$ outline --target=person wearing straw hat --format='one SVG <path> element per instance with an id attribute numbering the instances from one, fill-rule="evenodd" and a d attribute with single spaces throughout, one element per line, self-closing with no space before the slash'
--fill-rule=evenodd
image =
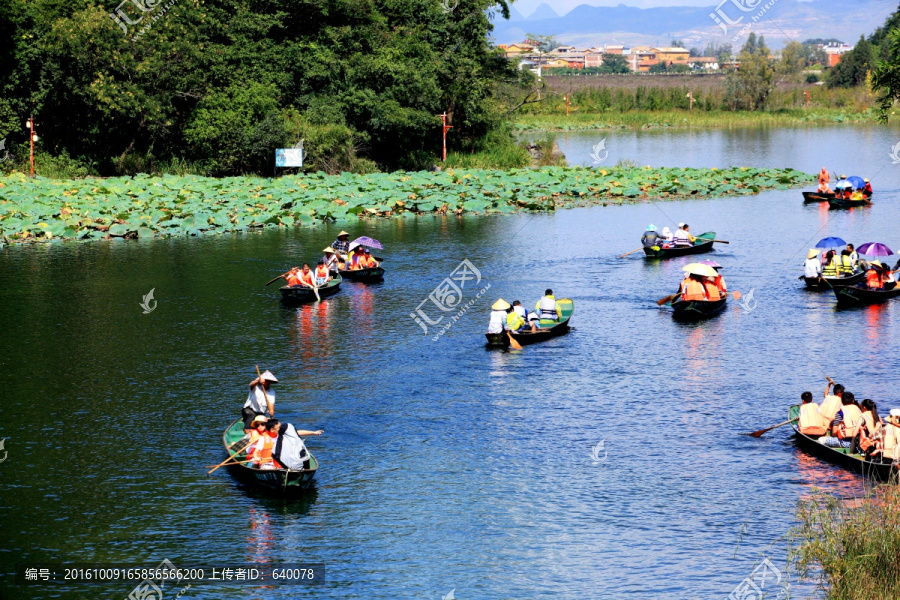
<path id="1" fill-rule="evenodd" d="M 867 177 L 864 181 L 865 185 L 862 191 L 864 198 L 871 198 L 873 194 L 873 190 L 869 179 Z"/>
<path id="2" fill-rule="evenodd" d="M 340 258 L 345 259 L 346 255 L 349 251 L 349 233 L 343 230 L 338 235 L 336 240 L 331 244 L 331 248 L 333 248 Z"/>
<path id="3" fill-rule="evenodd" d="M 339 259 L 337 258 L 335 248 L 329 247 L 323 250 L 324 254 L 323 260 L 325 265 L 332 274 L 337 274 L 339 269 Z"/>
<path id="4" fill-rule="evenodd" d="M 492 306 L 492 310 L 490 317 L 488 332 L 493 334 L 502 333 L 509 329 L 507 318 L 509 309 L 511 309 L 511 305 L 500 297 Z"/>
<path id="5" fill-rule="evenodd" d="M 277 378 L 268 370 L 267 370 L 251 382 L 249 395 L 242 408 L 242 417 L 244 421 L 244 432 L 248 434 L 253 427 L 254 422 L 259 417 L 265 418 L 266 414 L 274 418 L 275 391 L 270 387 L 278 382 Z"/>
<path id="6" fill-rule="evenodd" d="M 819 278 L 822 274 L 822 267 L 821 262 L 819 259 L 819 254 L 817 249 L 810 249 L 808 252 L 807 258 L 805 262 L 805 278 Z"/>

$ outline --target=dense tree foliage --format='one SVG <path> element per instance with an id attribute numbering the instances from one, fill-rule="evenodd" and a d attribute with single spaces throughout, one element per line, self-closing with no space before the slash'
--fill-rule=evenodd
<path id="1" fill-rule="evenodd" d="M 104 173 L 140 171 L 153 161 L 180 160 L 199 164 L 211 175 L 271 171 L 275 147 L 294 144 L 305 137 L 312 164 L 330 170 L 353 169 L 364 155 L 363 170 L 371 169 L 373 161 L 386 168 L 428 166 L 440 150 L 440 113 L 447 112 L 454 127 L 448 141 L 462 147 L 494 130 L 503 116 L 496 89 L 526 80 L 531 74 L 519 72 L 490 44 L 491 19 L 508 16 L 507 0 L 131 0 L 119 4 L 95 0 L 0 0 L 0 137 L 14 144 L 26 140 L 23 118 L 34 113 L 45 151 L 81 157 Z M 119 12 L 118 23 L 109 15 Z"/>
<path id="2" fill-rule="evenodd" d="M 854 49 L 843 55 L 840 62 L 831 70 L 827 82 L 828 87 L 854 87 L 865 83 L 868 72 L 875 66 L 875 55 L 872 44 L 862 36 Z"/>
<path id="3" fill-rule="evenodd" d="M 768 97 L 774 86 L 775 68 L 769 58 L 770 51 L 766 44 L 763 36 L 757 37 L 751 32 L 739 55 L 740 68 L 729 72 L 726 78 L 726 106 L 732 110 L 759 110 L 765 108 Z"/>

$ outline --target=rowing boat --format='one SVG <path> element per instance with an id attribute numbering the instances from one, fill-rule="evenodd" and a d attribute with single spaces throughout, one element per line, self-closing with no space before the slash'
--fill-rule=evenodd
<path id="1" fill-rule="evenodd" d="M 886 480 L 898 472 L 897 464 L 875 462 L 867 460 L 860 454 L 850 454 L 850 448 L 832 448 L 824 445 L 819 438 L 811 437 L 800 433 L 798 420 L 791 423 L 795 433 L 795 443 L 804 450 L 831 462 L 852 470 L 872 479 Z M 789 408 L 789 419 L 794 420 L 799 419 L 799 405 L 795 405 Z"/>
<path id="2" fill-rule="evenodd" d="M 284 494 L 304 490 L 310 487 L 319 465 L 314 456 L 309 452 L 309 459 L 307 468 L 299 469 L 275 469 L 267 470 L 250 467 L 246 464 L 232 464 L 228 466 L 236 476 L 263 489 Z M 245 460 L 245 453 L 233 451 L 241 449 L 246 444 L 243 421 L 239 418 L 223 432 L 223 443 L 227 453 L 238 461 Z"/>
<path id="3" fill-rule="evenodd" d="M 381 266 L 362 269 L 350 270 L 339 269 L 339 273 L 344 279 L 362 283 L 374 283 L 382 281 L 384 277 L 385 270 Z"/>
<path id="4" fill-rule="evenodd" d="M 686 321 L 706 319 L 717 315 L 723 311 L 727 305 L 727 296 L 717 301 L 689 301 L 679 300 L 671 303 L 673 310 L 673 318 Z"/>
<path id="5" fill-rule="evenodd" d="M 841 285 L 855 285 L 865 279 L 865 271 L 846 277 L 822 277 L 814 278 L 801 276 L 805 283 L 807 289 L 819 291 L 829 290 L 832 283 L 838 283 Z"/>
<path id="6" fill-rule="evenodd" d="M 689 246 L 678 246 L 670 245 L 669 247 L 657 245 L 643 248 L 646 257 L 651 258 L 658 258 L 662 259 L 703 253 L 712 251 L 715 237 L 715 232 L 708 232 L 698 235 L 693 245 Z"/>
<path id="7" fill-rule="evenodd" d="M 511 333 L 512 337 L 523 346 L 542 342 L 566 334 L 570 330 L 569 323 L 575 306 L 572 299 L 560 299 L 558 302 L 560 306 L 561 320 L 555 321 L 541 319 L 538 329 L 533 333 L 527 329 L 520 333 Z M 500 347 L 505 348 L 510 345 L 509 337 L 505 331 L 501 333 L 485 333 L 488 347 Z"/>
<path id="8" fill-rule="evenodd" d="M 313 302 L 317 300 L 315 292 L 312 288 L 304 286 L 284 286 L 279 289 L 282 295 L 282 300 L 288 303 L 296 304 Z M 342 279 L 341 275 L 336 275 L 326 284 L 318 288 L 319 298 L 325 298 L 338 293 Z"/>
<path id="9" fill-rule="evenodd" d="M 852 200 L 833 198 L 828 200 L 830 210 L 831 209 L 840 209 L 867 206 L 872 204 L 871 200 L 867 198 L 862 200 Z"/>
<path id="10" fill-rule="evenodd" d="M 802 192 L 804 200 L 804 203 L 812 203 L 819 202 L 828 201 L 835 198 L 835 193 L 806 192 Z"/>
<path id="11" fill-rule="evenodd" d="M 881 303 L 896 297 L 900 296 L 900 287 L 895 285 L 892 289 L 878 290 L 871 290 L 864 286 L 829 284 L 834 292 L 839 306 L 861 306 Z"/>

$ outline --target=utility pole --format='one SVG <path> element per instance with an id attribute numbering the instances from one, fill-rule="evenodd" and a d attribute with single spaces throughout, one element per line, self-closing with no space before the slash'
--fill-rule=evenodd
<path id="1" fill-rule="evenodd" d="M 440 115 L 442 119 L 443 129 L 443 143 L 442 158 L 442 162 L 445 162 L 447 158 L 447 145 L 446 140 L 448 131 L 454 127 L 452 126 L 447 126 L 447 113 L 445 112 Z"/>

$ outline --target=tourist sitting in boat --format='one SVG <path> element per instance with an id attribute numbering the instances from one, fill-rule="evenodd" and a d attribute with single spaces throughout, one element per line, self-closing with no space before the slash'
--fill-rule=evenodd
<path id="1" fill-rule="evenodd" d="M 871 460 L 884 463 L 891 463 L 900 460 L 900 409 L 891 409 L 889 414 L 883 421 L 883 426 L 881 430 L 881 434 L 876 437 L 875 442 L 875 447 L 869 453 Z"/>
<path id="2" fill-rule="evenodd" d="M 819 255 L 817 249 L 810 249 L 805 262 L 805 278 L 819 278 L 822 274 L 822 265 L 819 259 Z"/>
<path id="3" fill-rule="evenodd" d="M 713 280 L 713 282 L 719 292 L 721 297 L 727 296 L 727 287 L 723 277 L 720 271 L 721 267 L 712 267 L 717 271 L 717 276 Z"/>
<path id="4" fill-rule="evenodd" d="M 881 264 L 879 261 L 873 261 L 869 265 L 869 267 L 866 273 L 866 285 L 869 290 L 884 290 L 884 283 L 882 275 Z"/>
<path id="5" fill-rule="evenodd" d="M 331 246 L 342 260 L 346 260 L 349 249 L 349 233 L 342 230 L 338 235 L 337 239 L 331 244 Z"/>
<path id="6" fill-rule="evenodd" d="M 371 254 L 370 250 L 367 248 L 363 250 L 363 256 L 360 260 L 360 264 L 362 265 L 362 268 L 374 268 L 379 266 L 379 264 L 374 258 Z"/>
<path id="7" fill-rule="evenodd" d="M 861 408 L 863 420 L 860 430 L 860 446 L 867 458 L 872 454 L 876 448 L 876 443 L 882 436 L 882 428 L 883 424 L 878 414 L 875 402 L 870 399 L 864 399 L 861 404 Z"/>
<path id="8" fill-rule="evenodd" d="M 315 274 L 310 268 L 308 263 L 304 263 L 302 268 L 296 275 L 297 283 L 292 285 L 296 285 L 314 288 L 316 284 Z"/>
<path id="9" fill-rule="evenodd" d="M 846 248 L 849 252 L 852 267 L 855 272 L 860 266 L 860 261 L 859 256 L 855 249 L 854 245 L 848 243 Z"/>
<path id="10" fill-rule="evenodd" d="M 855 190 L 850 193 L 850 195 L 849 199 L 855 201 L 861 201 L 865 200 L 865 198 L 861 190 Z"/>
<path id="11" fill-rule="evenodd" d="M 674 237 L 670 229 L 667 226 L 663 228 L 662 233 L 662 238 L 663 238 L 665 242 L 669 242 L 670 243 L 674 241 Z"/>
<path id="12" fill-rule="evenodd" d="M 322 436 L 323 430 L 310 431 L 306 430 L 297 430 L 291 423 L 279 423 L 276 419 L 275 423 L 277 436 L 273 452 L 273 456 L 284 468 L 298 470 L 310 468 L 309 455 L 301 436 Z"/>
<path id="13" fill-rule="evenodd" d="M 824 424 L 830 424 L 842 405 L 841 397 L 845 389 L 842 384 L 834 384 L 833 380 L 829 379 L 825 392 L 823 402 L 819 409 L 819 412 Z M 833 384 L 833 394 L 830 393 Z"/>
<path id="14" fill-rule="evenodd" d="M 723 296 L 723 294 L 717 286 L 714 278 L 706 277 L 703 280 L 704 291 L 708 300 L 713 301 L 719 301 Z"/>
<path id="15" fill-rule="evenodd" d="M 873 190 L 869 179 L 865 178 L 864 181 L 865 185 L 862 191 L 863 196 L 867 199 L 871 198 L 873 194 Z"/>
<path id="16" fill-rule="evenodd" d="M 853 440 L 857 437 L 860 426 L 863 421 L 861 410 L 855 403 L 854 394 L 845 390 L 841 396 L 841 401 L 842 405 L 836 414 L 831 424 L 831 435 L 824 437 L 823 442 L 825 445 L 830 447 L 851 448 Z"/>
<path id="17" fill-rule="evenodd" d="M 520 333 L 526 328 L 526 320 L 522 317 L 510 306 L 506 311 L 507 314 L 506 319 L 506 325 L 507 329 L 515 333 Z"/>
<path id="18" fill-rule="evenodd" d="M 840 277 L 840 272 L 839 265 L 834 250 L 829 250 L 825 255 L 824 261 L 822 264 L 822 275 L 825 277 Z"/>
<path id="19" fill-rule="evenodd" d="M 275 391 L 270 387 L 279 382 L 270 371 L 266 370 L 261 376 L 251 382 L 249 395 L 242 408 L 242 418 L 244 422 L 244 432 L 249 433 L 253 426 L 253 421 L 258 417 L 267 415 L 274 417 Z"/>
<path id="20" fill-rule="evenodd" d="M 829 194 L 833 191 L 829 188 L 830 175 L 825 167 L 822 167 L 818 177 L 818 193 Z"/>
<path id="21" fill-rule="evenodd" d="M 255 431 L 256 436 L 251 435 L 251 443 L 248 449 L 247 455 L 249 462 L 249 466 L 256 468 L 269 470 L 282 468 L 282 465 L 274 459 L 273 454 L 278 434 L 278 421 L 273 418 L 264 423 L 260 421 Z"/>
<path id="22" fill-rule="evenodd" d="M 815 437 L 821 436 L 826 434 L 827 430 L 822 421 L 819 411 L 819 406 L 813 400 L 812 392 L 804 391 L 801 395 L 801 399 L 802 403 L 800 407 L 798 428 L 802 434 Z"/>
<path id="23" fill-rule="evenodd" d="M 360 246 L 356 246 L 353 250 L 348 257 L 348 263 L 347 270 L 359 270 L 363 268 L 362 263 L 364 257 L 363 248 Z"/>
<path id="24" fill-rule="evenodd" d="M 689 232 L 689 225 L 684 223 L 680 223 L 679 228 L 674 235 L 674 244 L 677 246 L 691 246 L 696 238 L 693 237 Z"/>
<path id="25" fill-rule="evenodd" d="M 854 269 L 849 249 L 844 249 L 838 258 L 837 254 L 835 259 L 839 258 L 838 265 L 839 272 L 844 276 L 849 276 L 853 274 Z"/>
<path id="26" fill-rule="evenodd" d="M 644 247 L 650 247 L 657 246 L 661 240 L 661 236 L 657 232 L 655 225 L 649 224 L 647 229 L 642 236 L 641 242 Z"/>
<path id="27" fill-rule="evenodd" d="M 492 310 L 490 317 L 488 332 L 492 334 L 502 333 L 508 329 L 507 318 L 508 314 L 506 310 L 510 308 L 510 304 L 501 298 L 492 305 Z"/>
<path id="28" fill-rule="evenodd" d="M 320 287 L 326 285 L 331 279 L 331 275 L 329 270 L 325 264 L 324 259 L 320 259 L 315 270 L 314 274 L 315 276 L 316 286 Z"/>
<path id="29" fill-rule="evenodd" d="M 540 320 L 540 316 L 535 312 L 528 312 L 519 300 L 515 300 L 512 305 L 513 309 L 525 322 L 529 326 L 532 333 L 536 332 Z"/>
<path id="30" fill-rule="evenodd" d="M 681 290 L 681 301 L 705 301 L 709 300 L 706 287 L 704 285 L 702 276 L 690 274 L 682 281 Z"/>
<path id="31" fill-rule="evenodd" d="M 559 304 L 554 297 L 552 289 L 545 289 L 545 295 L 536 304 L 535 310 L 538 312 L 541 320 L 557 321 L 561 319 L 562 311 Z"/>
<path id="32" fill-rule="evenodd" d="M 336 254 L 335 248 L 329 247 L 323 250 L 325 254 L 322 260 L 323 260 L 325 265 L 332 274 L 337 274 L 339 269 L 339 265 L 340 261 Z"/>

